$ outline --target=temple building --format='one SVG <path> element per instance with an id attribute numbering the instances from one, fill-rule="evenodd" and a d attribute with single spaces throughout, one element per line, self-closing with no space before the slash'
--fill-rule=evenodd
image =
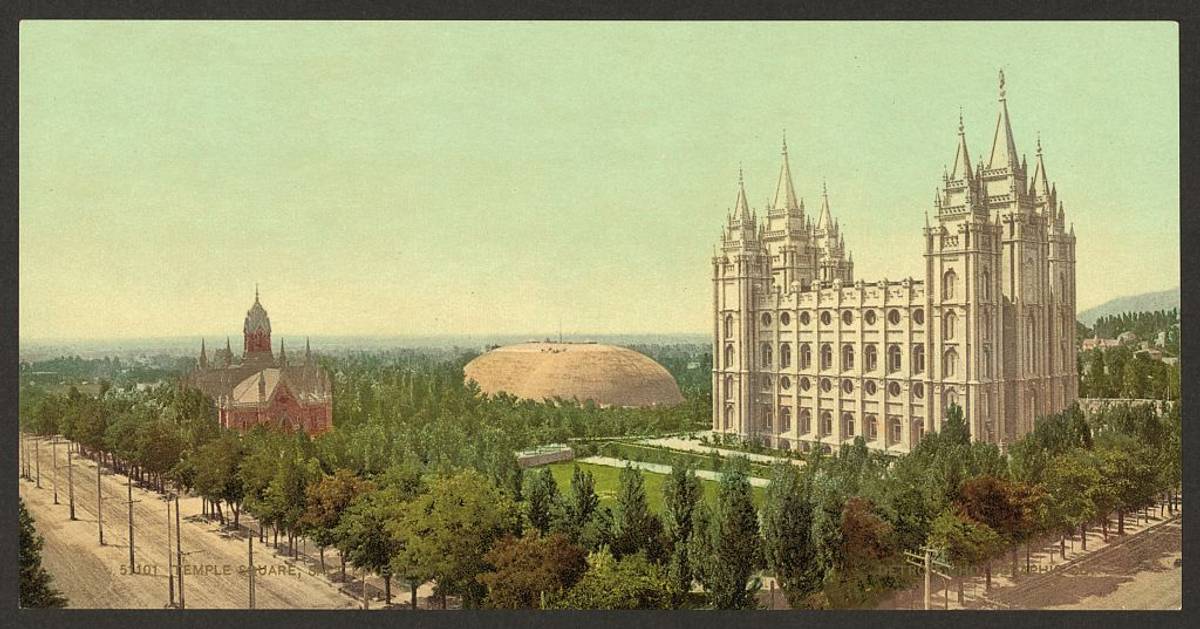
<path id="1" fill-rule="evenodd" d="M 332 427 L 332 384 L 329 374 L 315 363 L 307 340 L 302 361 L 289 363 L 282 340 L 277 358 L 272 351 L 270 319 L 261 303 L 256 289 L 255 301 L 246 315 L 243 332 L 243 355 L 236 360 L 227 337 L 225 349 L 216 351 L 210 360 L 207 354 L 206 343 L 202 340 L 197 369 L 187 376 L 186 384 L 203 392 L 213 400 L 221 427 L 243 430 L 264 423 L 272 426 L 315 434 Z"/>
<path id="2" fill-rule="evenodd" d="M 937 430 L 951 403 L 963 408 L 973 439 L 1004 445 L 1031 431 L 1036 417 L 1060 411 L 1077 399 L 1075 344 L 1075 236 L 1047 170 L 1039 137 L 1032 172 L 1015 145 L 1001 72 L 999 110 L 990 152 L 973 165 L 960 115 L 953 167 L 944 171 L 922 234 L 924 277 L 870 282 L 858 281 L 827 191 L 823 190 L 815 225 L 794 190 L 785 139 L 776 195 L 762 217 L 750 208 L 742 180 L 712 261 L 714 352 L 712 430 L 760 439 L 782 449 L 835 448 L 861 435 L 872 448 L 908 452 L 927 430 Z"/>

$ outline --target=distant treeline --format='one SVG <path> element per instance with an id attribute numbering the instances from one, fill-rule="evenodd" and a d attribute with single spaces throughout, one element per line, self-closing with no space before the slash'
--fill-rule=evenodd
<path id="1" fill-rule="evenodd" d="M 1171 354 L 1178 355 L 1179 347 L 1180 324 L 1177 307 L 1169 310 L 1138 312 L 1128 312 L 1100 317 L 1091 327 L 1083 326 L 1087 337 L 1098 335 L 1102 338 L 1114 339 L 1124 332 L 1132 332 L 1142 340 L 1154 341 L 1160 332 L 1166 332 L 1166 347 Z"/>
<path id="2" fill-rule="evenodd" d="M 55 385 L 60 384 L 73 384 L 85 382 L 99 383 L 103 381 L 119 388 L 136 383 L 164 381 L 171 380 L 185 374 L 196 366 L 196 359 L 191 357 L 169 356 L 162 355 L 148 358 L 145 362 L 123 360 L 118 357 L 86 359 L 79 356 L 61 356 L 56 358 L 20 363 L 20 373 L 21 384 Z"/>

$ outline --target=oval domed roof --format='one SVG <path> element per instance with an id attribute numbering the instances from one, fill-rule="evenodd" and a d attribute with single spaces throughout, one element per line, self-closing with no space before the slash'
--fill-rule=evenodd
<path id="1" fill-rule="evenodd" d="M 475 381 L 485 394 L 495 394 L 503 391 L 519 398 L 540 401 L 557 397 L 567 400 L 592 401 L 601 406 L 634 407 L 677 404 L 684 401 L 678 386 L 668 371 L 652 359 L 630 349 L 610 345 L 585 343 L 549 343 L 531 342 L 500 347 L 480 355 L 464 367 L 465 379 Z"/>

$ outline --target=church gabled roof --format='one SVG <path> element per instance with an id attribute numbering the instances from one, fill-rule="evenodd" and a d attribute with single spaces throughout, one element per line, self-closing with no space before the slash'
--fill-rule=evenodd
<path id="1" fill-rule="evenodd" d="M 772 205 L 773 209 L 783 209 L 794 210 L 800 208 L 793 184 L 788 158 L 788 154 L 786 140 L 786 135 L 783 140 L 782 157 L 782 162 L 777 187 Z"/>
<path id="2" fill-rule="evenodd" d="M 1003 71 L 1000 70 L 1000 109 L 994 134 L 993 142 L 987 168 L 991 169 L 1008 168 L 1016 168 L 1019 163 L 1006 103 L 1006 96 Z"/>

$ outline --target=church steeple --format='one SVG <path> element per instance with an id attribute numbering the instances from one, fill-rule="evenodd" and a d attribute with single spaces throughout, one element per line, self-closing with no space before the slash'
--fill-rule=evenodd
<path id="1" fill-rule="evenodd" d="M 965 138 L 965 133 L 961 108 L 960 110 L 958 130 L 959 142 L 954 161 L 953 171 L 949 176 L 949 180 L 971 179 L 972 174 L 972 170 Z"/>
<path id="2" fill-rule="evenodd" d="M 1037 141 L 1035 168 L 1032 184 L 1031 192 L 1035 198 L 1045 198 L 1051 195 L 1051 187 L 1048 180 L 1044 163 L 1041 143 L 1039 134 Z"/>
<path id="3" fill-rule="evenodd" d="M 817 225 L 817 230 L 829 230 L 833 225 L 829 205 L 827 186 L 825 182 L 822 183 L 822 198 Z"/>
<path id="4" fill-rule="evenodd" d="M 1005 82 L 1003 70 L 999 74 L 999 99 L 1000 107 L 991 152 L 987 166 L 989 170 L 1006 168 L 1015 169 L 1019 163 L 1007 108 Z"/>
<path id="5" fill-rule="evenodd" d="M 746 221 L 750 219 L 750 212 L 744 186 L 744 179 L 742 170 L 739 166 L 738 181 L 738 192 L 733 215 L 734 220 Z"/>
<path id="6" fill-rule="evenodd" d="M 786 132 L 785 132 L 782 145 L 782 162 L 775 195 L 772 205 L 774 209 L 796 210 L 800 208 L 794 188 L 788 158 L 788 153 L 786 141 Z"/>
<path id="7" fill-rule="evenodd" d="M 280 347 L 279 362 L 279 367 L 287 367 L 287 361 L 284 341 L 281 339 Z"/>
<path id="8" fill-rule="evenodd" d="M 208 364 L 205 343 L 204 339 L 202 339 L 201 350 L 199 358 L 199 365 L 202 369 L 207 368 Z"/>

